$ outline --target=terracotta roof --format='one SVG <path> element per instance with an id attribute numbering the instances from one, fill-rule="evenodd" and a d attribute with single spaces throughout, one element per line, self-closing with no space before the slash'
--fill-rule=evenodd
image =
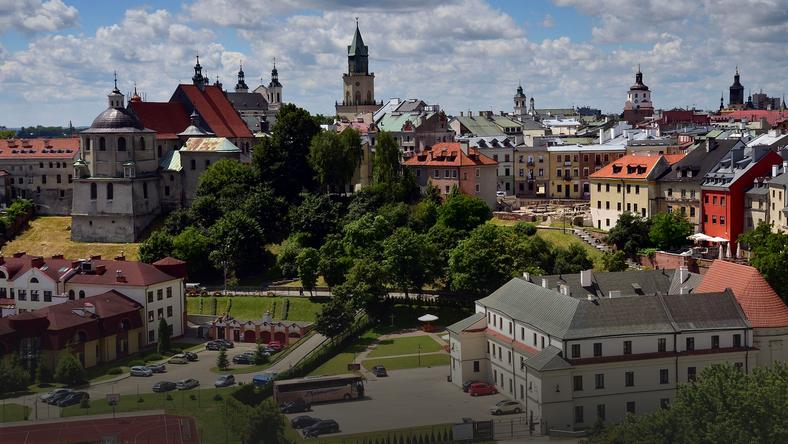
<path id="1" fill-rule="evenodd" d="M 443 142 L 437 144 L 417 155 L 413 155 L 403 162 L 406 166 L 435 166 L 446 167 L 453 166 L 457 167 L 466 166 L 498 165 L 496 161 L 489 157 L 480 153 L 478 149 L 474 148 L 468 148 L 467 154 L 462 150 L 460 142 Z"/>
<path id="2" fill-rule="evenodd" d="M 105 293 L 76 300 L 69 300 L 59 304 L 50 305 L 35 311 L 45 313 L 49 323 L 49 330 L 59 330 L 84 323 L 92 322 L 97 318 L 106 318 L 126 313 L 135 313 L 142 307 L 139 303 L 114 290 Z M 95 315 L 84 310 L 90 303 L 95 309 Z M 10 318 L 15 319 L 16 315 Z"/>
<path id="3" fill-rule="evenodd" d="M 18 158 L 29 159 L 33 158 L 50 159 L 71 159 L 75 158 L 79 150 L 80 143 L 78 137 L 71 137 L 69 138 L 57 138 L 47 139 L 43 138 L 31 139 L 4 139 L 0 140 L 0 158 Z"/>
<path id="4" fill-rule="evenodd" d="M 216 86 L 207 86 L 201 91 L 197 86 L 189 84 L 180 84 L 170 101 L 176 101 L 180 91 L 197 111 L 202 119 L 216 136 L 232 138 L 250 138 L 254 136 L 238 113 L 226 97 L 221 89 Z"/>
<path id="5" fill-rule="evenodd" d="M 599 170 L 590 175 L 591 178 L 635 179 L 647 179 L 660 160 L 664 158 L 664 155 L 651 156 L 630 154 L 614 160 Z"/>
<path id="6" fill-rule="evenodd" d="M 184 265 L 187 263 L 186 262 L 173 257 L 167 256 L 153 263 L 153 265 L 158 265 L 156 266 L 165 265 Z"/>
<path id="7" fill-rule="evenodd" d="M 178 139 L 177 134 L 181 132 L 190 125 L 190 121 L 189 114 L 181 103 L 177 102 L 148 102 L 141 101 L 137 102 L 130 102 L 129 106 L 131 110 L 143 124 L 145 128 L 156 131 L 157 135 L 157 139 Z"/>
<path id="8" fill-rule="evenodd" d="M 735 110 L 737 111 L 724 112 L 717 116 L 712 116 L 711 119 L 715 121 L 741 120 L 756 121 L 760 120 L 761 118 L 765 118 L 771 126 L 776 123 L 788 118 L 788 111 L 770 110 Z"/>
<path id="9" fill-rule="evenodd" d="M 779 327 L 788 326 L 788 308 L 768 283 L 755 268 L 748 266 L 720 260 L 715 260 L 704 276 L 699 286 L 695 288 L 694 293 L 715 292 L 721 291 L 730 287 L 753 327 Z"/>

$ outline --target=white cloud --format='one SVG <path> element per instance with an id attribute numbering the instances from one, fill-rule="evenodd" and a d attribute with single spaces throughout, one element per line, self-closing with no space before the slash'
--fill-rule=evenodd
<path id="1" fill-rule="evenodd" d="M 48 32 L 61 30 L 74 26 L 78 17 L 78 12 L 75 7 L 67 5 L 61 0 L 50 0 L 43 2 L 39 0 L 0 0 L 0 34 L 9 29 L 16 29 L 25 33 Z"/>

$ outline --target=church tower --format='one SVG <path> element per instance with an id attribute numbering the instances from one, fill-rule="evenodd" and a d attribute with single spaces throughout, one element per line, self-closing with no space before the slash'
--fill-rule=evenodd
<path id="1" fill-rule="evenodd" d="M 275 64 L 275 60 L 274 58 L 273 67 L 271 73 L 271 79 L 266 90 L 267 92 L 267 98 L 269 105 L 269 109 L 278 110 L 281 106 L 282 85 L 279 80 L 278 75 L 278 71 Z"/>
<path id="2" fill-rule="evenodd" d="M 238 77 L 237 83 L 235 87 L 235 92 L 247 93 L 249 89 L 245 81 L 245 75 L 243 70 L 242 63 L 239 67 Z M 218 77 L 217 82 L 218 84 Z"/>
<path id="3" fill-rule="evenodd" d="M 735 73 L 733 83 L 729 89 L 729 107 L 741 109 L 744 105 L 744 88 L 740 81 L 740 76 L 737 65 Z"/>
<path id="4" fill-rule="evenodd" d="M 649 88 L 643 82 L 643 75 L 638 64 L 638 70 L 635 77 L 635 84 L 631 86 L 627 94 L 627 99 L 624 106 L 623 118 L 630 124 L 634 124 L 643 121 L 647 117 L 652 116 L 654 111 Z"/>
<path id="5" fill-rule="evenodd" d="M 202 67 L 199 61 L 199 55 L 196 58 L 196 63 L 194 67 L 195 74 L 192 78 L 193 84 L 199 88 L 199 89 L 203 90 L 209 80 L 202 75 Z"/>
<path id="6" fill-rule="evenodd" d="M 337 115 L 344 117 L 353 117 L 358 114 L 376 111 L 381 106 L 375 102 L 374 93 L 374 73 L 369 73 L 368 58 L 368 47 L 365 45 L 358 26 L 358 20 L 356 20 L 356 27 L 354 36 L 351 43 L 348 47 L 348 72 L 343 75 L 343 101 L 336 104 Z"/>
<path id="7" fill-rule="evenodd" d="M 526 102 L 526 96 L 521 85 L 519 84 L 515 95 L 513 99 L 514 103 L 514 107 L 513 109 L 514 113 L 514 117 L 521 120 L 525 117 L 527 113 Z"/>

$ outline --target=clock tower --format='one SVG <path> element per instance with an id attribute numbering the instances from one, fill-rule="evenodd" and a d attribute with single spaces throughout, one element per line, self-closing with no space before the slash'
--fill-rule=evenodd
<path id="1" fill-rule="evenodd" d="M 338 116 L 351 118 L 361 113 L 368 113 L 376 111 L 380 108 L 381 104 L 375 102 L 374 93 L 374 73 L 369 73 L 368 56 L 368 48 L 364 43 L 356 19 L 356 27 L 354 37 L 348 48 L 348 71 L 343 76 L 343 101 L 336 103 L 336 112 Z"/>

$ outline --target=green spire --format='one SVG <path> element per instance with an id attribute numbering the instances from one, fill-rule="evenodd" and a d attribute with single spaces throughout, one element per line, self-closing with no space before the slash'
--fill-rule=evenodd
<path id="1" fill-rule="evenodd" d="M 356 28 L 354 36 L 351 44 L 348 48 L 348 56 L 368 56 L 368 47 L 364 44 L 358 25 L 358 18 L 356 18 Z"/>

